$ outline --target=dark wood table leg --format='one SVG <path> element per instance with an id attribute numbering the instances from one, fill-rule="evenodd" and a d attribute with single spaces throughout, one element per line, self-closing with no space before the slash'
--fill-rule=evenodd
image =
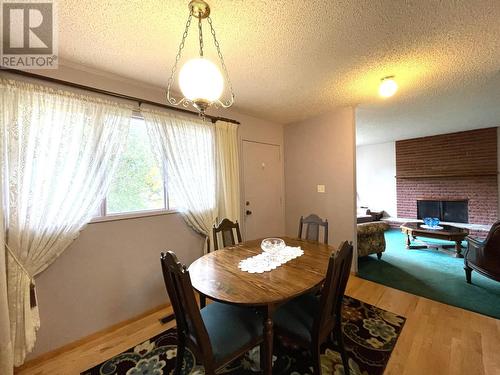
<path id="1" fill-rule="evenodd" d="M 455 250 L 457 252 L 453 255 L 458 258 L 462 258 L 464 257 L 461 252 L 462 252 L 462 250 L 461 241 L 455 241 Z"/>
<path id="2" fill-rule="evenodd" d="M 264 356 L 264 362 L 263 375 L 272 375 L 272 369 L 273 347 L 273 322 L 272 318 L 273 312 L 273 306 L 268 306 L 266 310 L 264 321 L 264 353 L 260 353 Z"/>
<path id="3" fill-rule="evenodd" d="M 406 241 L 406 249 L 410 250 L 411 249 L 423 249 L 428 248 L 428 245 L 425 244 L 421 245 L 414 245 L 410 244 L 412 243 L 411 239 L 416 240 L 417 238 L 417 236 L 412 233 L 406 232 L 407 236 Z"/>
<path id="4" fill-rule="evenodd" d="M 200 304 L 200 309 L 204 308 L 205 306 L 206 308 L 206 297 L 204 295 L 200 294 L 199 296 Z"/>

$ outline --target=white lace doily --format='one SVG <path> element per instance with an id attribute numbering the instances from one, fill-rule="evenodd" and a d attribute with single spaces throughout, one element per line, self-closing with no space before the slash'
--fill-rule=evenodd
<path id="1" fill-rule="evenodd" d="M 293 247 L 287 246 L 275 253 L 264 252 L 255 256 L 241 260 L 238 266 L 242 271 L 245 271 L 251 273 L 261 273 L 273 270 L 283 264 L 304 254 L 304 251 L 299 247 Z"/>

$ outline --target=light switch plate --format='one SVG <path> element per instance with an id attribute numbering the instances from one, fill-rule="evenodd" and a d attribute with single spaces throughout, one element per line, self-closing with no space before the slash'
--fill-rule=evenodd
<path id="1" fill-rule="evenodd" d="M 317 192 L 320 193 L 325 193 L 325 185 L 317 185 Z"/>

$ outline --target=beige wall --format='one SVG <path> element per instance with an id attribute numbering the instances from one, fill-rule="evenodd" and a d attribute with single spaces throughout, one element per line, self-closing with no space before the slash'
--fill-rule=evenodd
<path id="1" fill-rule="evenodd" d="M 36 280 L 41 322 L 35 349 L 30 358 L 61 346 L 144 312 L 169 301 L 166 296 L 160 269 L 159 257 L 160 251 L 171 250 L 176 252 L 181 261 L 189 264 L 202 254 L 203 238 L 188 227 L 181 216 L 177 214 L 165 215 L 89 224 L 71 246 L 45 271 Z"/>
<path id="2" fill-rule="evenodd" d="M 168 301 L 166 296 L 160 271 L 159 252 L 168 249 L 175 250 L 182 262 L 190 263 L 202 254 L 203 239 L 187 226 L 179 214 L 164 215 L 90 224 L 82 232 L 72 245 L 44 272 L 36 278 L 41 320 L 41 326 L 34 352 L 29 355 L 30 359 L 139 314 Z M 52 77 L 163 103 L 165 93 L 163 88 L 147 86 L 118 76 L 72 65 L 61 65 L 59 70 L 39 72 Z M 234 109 L 221 114 L 240 121 L 240 138 L 262 142 L 277 144 L 283 149 L 283 126 L 261 119 L 239 113 Z"/>
<path id="3" fill-rule="evenodd" d="M 286 234 L 291 235 L 296 235 L 300 216 L 315 213 L 329 220 L 329 243 L 336 246 L 340 241 L 345 240 L 355 241 L 355 134 L 354 113 L 353 108 L 345 108 L 297 123 L 285 126 L 285 158 Z M 325 193 L 317 193 L 317 184 L 325 185 L 326 189 Z"/>

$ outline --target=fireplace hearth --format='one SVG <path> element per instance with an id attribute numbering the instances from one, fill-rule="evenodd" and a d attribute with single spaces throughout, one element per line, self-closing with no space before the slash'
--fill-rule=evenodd
<path id="1" fill-rule="evenodd" d="M 468 200 L 417 200 L 417 218 L 422 219 L 426 217 L 434 217 L 439 218 L 439 221 L 461 223 L 469 223 L 468 206 Z"/>

